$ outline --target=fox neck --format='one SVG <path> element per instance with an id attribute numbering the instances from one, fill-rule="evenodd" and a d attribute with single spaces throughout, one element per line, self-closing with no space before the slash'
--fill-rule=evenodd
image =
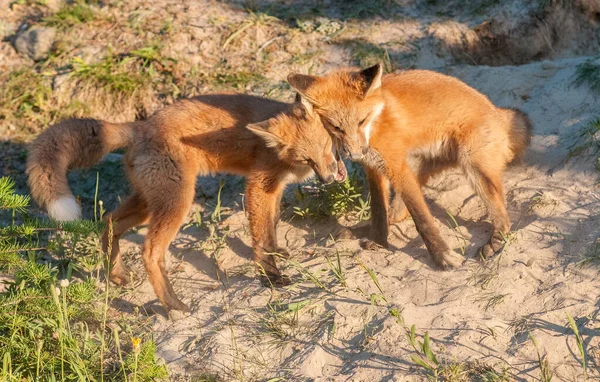
<path id="1" fill-rule="evenodd" d="M 382 100 L 381 102 L 377 104 L 373 107 L 372 112 L 363 130 L 365 136 L 365 140 L 368 146 L 372 136 L 376 131 L 378 123 L 379 118 L 384 110 L 385 104 Z"/>

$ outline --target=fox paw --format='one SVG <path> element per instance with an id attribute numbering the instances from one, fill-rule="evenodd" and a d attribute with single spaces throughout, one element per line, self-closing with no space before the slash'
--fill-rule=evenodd
<path id="1" fill-rule="evenodd" d="M 190 312 L 190 308 L 176 297 L 168 297 L 166 302 L 165 303 L 165 307 L 169 313 L 170 315 L 172 311 L 177 311 L 185 313 L 189 313 Z"/>
<path id="2" fill-rule="evenodd" d="M 493 235 L 488 243 L 481 247 L 477 251 L 477 257 L 481 260 L 486 260 L 492 257 L 501 252 L 504 248 L 506 242 L 504 238 L 501 234 L 498 233 Z"/>
<path id="3" fill-rule="evenodd" d="M 364 238 L 366 239 L 361 239 L 360 244 L 361 247 L 366 250 L 370 250 L 373 251 L 378 250 L 384 248 L 384 246 L 379 244 L 374 241 L 370 239 Z"/>
<path id="4" fill-rule="evenodd" d="M 291 284 L 291 281 L 289 277 L 285 275 L 279 274 L 267 273 L 269 274 L 264 274 L 260 276 L 260 280 L 263 286 L 268 287 L 281 287 L 286 286 Z"/>
<path id="5" fill-rule="evenodd" d="M 113 269 L 110 274 L 110 280 L 116 284 L 120 286 L 125 286 L 129 284 L 130 282 L 130 277 L 128 273 L 125 269 L 121 269 L 119 270 Z"/>
<path id="6" fill-rule="evenodd" d="M 453 251 L 449 250 L 445 252 L 440 256 L 434 256 L 434 261 L 441 269 L 446 270 L 454 269 L 460 267 L 464 263 L 465 259 L 463 256 Z"/>

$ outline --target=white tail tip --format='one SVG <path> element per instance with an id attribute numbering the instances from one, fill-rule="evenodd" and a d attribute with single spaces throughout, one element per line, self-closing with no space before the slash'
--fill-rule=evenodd
<path id="1" fill-rule="evenodd" d="M 62 197 L 50 203 L 48 207 L 48 213 L 51 218 L 58 221 L 70 221 L 77 220 L 81 218 L 81 211 L 79 206 L 76 201 L 73 197 Z"/>

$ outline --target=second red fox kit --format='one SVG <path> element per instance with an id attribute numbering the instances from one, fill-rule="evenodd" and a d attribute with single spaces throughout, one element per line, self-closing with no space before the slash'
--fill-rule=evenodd
<path id="1" fill-rule="evenodd" d="M 455 78 L 426 70 L 410 70 L 383 76 L 381 64 L 363 70 L 351 69 L 339 70 L 325 76 L 290 74 L 288 82 L 313 105 L 314 111 L 322 117 L 325 125 L 341 143 L 348 156 L 363 163 L 367 173 L 372 201 L 372 221 L 370 238 L 379 244 L 386 246 L 388 233 L 388 206 L 390 182 L 399 198 L 392 219 L 405 217 L 407 209 L 436 264 L 443 268 L 458 267 L 465 258 L 450 249 L 441 236 L 420 189 L 430 177 L 447 168 L 458 166 L 463 170 L 476 192 L 486 204 L 493 224 L 493 232 L 488 242 L 477 252 L 485 258 L 503 249 L 504 238 L 511 228 L 504 200 L 502 176 L 508 163 L 523 153 L 530 141 L 532 125 L 526 115 L 519 110 L 499 108 L 493 105 L 487 97 Z"/>
<path id="2" fill-rule="evenodd" d="M 119 284 L 127 284 L 129 277 L 119 252 L 119 238 L 130 228 L 149 222 L 149 229 L 144 244 L 142 257 L 153 288 L 165 308 L 185 311 L 189 308 L 178 299 L 167 277 L 164 255 L 193 203 L 197 176 L 225 172 L 247 176 L 246 197 L 255 260 L 272 283 L 281 282 L 282 278 L 270 252 L 284 252 L 278 247 L 275 227 L 279 218 L 280 200 L 287 184 L 307 179 L 315 173 L 326 182 L 343 181 L 347 175 L 345 167 L 335 151 L 331 138 L 310 105 L 297 98 L 297 102 L 291 105 L 247 95 L 221 94 L 202 96 L 178 102 L 158 112 L 146 121 L 117 124 L 88 119 L 65 120 L 42 133 L 30 146 L 27 170 L 32 197 L 42 206 L 48 209 L 50 216 L 58 220 L 72 220 L 80 217 L 79 208 L 69 188 L 66 176 L 68 169 L 94 166 L 106 154 L 119 148 L 128 148 L 123 161 L 134 193 L 110 215 L 114 224 L 113 237 L 109 238 L 106 231 L 103 243 L 106 252 L 111 241 L 112 280 Z"/>

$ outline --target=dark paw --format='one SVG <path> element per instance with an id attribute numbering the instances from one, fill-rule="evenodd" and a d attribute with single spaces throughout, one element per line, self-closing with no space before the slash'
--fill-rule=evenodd
<path id="1" fill-rule="evenodd" d="M 366 239 L 361 239 L 360 244 L 361 247 L 366 250 L 370 250 L 373 251 L 378 250 L 384 248 L 384 246 L 379 244 L 374 241 L 370 239 L 364 238 Z"/>
<path id="2" fill-rule="evenodd" d="M 169 297 L 165 305 L 165 307 L 169 312 L 174 311 L 178 311 L 186 313 L 190 313 L 190 308 L 176 297 Z"/>
<path id="3" fill-rule="evenodd" d="M 280 274 L 268 273 L 270 274 L 264 274 L 260 276 L 260 280 L 263 286 L 268 287 L 281 287 L 286 286 L 291 284 L 291 280 L 288 276 Z"/>

